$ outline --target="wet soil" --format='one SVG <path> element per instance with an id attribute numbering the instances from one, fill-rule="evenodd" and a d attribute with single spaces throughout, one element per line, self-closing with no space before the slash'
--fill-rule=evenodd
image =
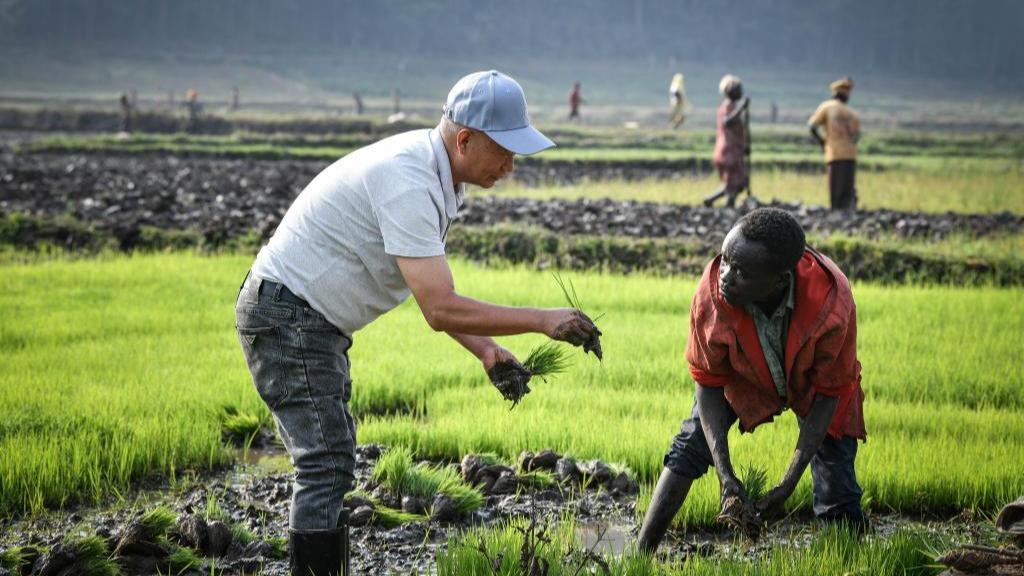
<path id="1" fill-rule="evenodd" d="M 557 470 L 556 476 L 577 488 L 530 488 L 520 483 L 508 492 L 500 488 L 500 480 L 509 478 L 507 466 L 488 465 L 467 456 L 461 464 L 461 473 L 486 482 L 493 475 L 483 506 L 466 518 L 451 521 L 423 520 L 388 528 L 371 523 L 351 528 L 353 574 L 395 574 L 431 572 L 437 552 L 453 537 L 474 526 L 493 527 L 514 517 L 556 522 L 568 516 L 575 519 L 579 547 L 601 554 L 620 555 L 634 543 L 638 527 L 635 484 L 623 490 L 614 487 L 618 479 L 599 461 L 572 463 L 576 476 L 566 472 L 565 458 L 547 450 L 522 454 L 519 465 L 524 470 Z M 238 465 L 219 473 L 187 478 L 173 486 L 163 483 L 146 486 L 98 506 L 83 506 L 14 521 L 0 521 L 0 551 L 13 546 L 49 547 L 61 543 L 68 535 L 96 533 L 115 542 L 140 512 L 163 504 L 182 516 L 200 515 L 212 499 L 234 521 L 251 530 L 259 539 L 249 546 L 227 545 L 215 560 L 207 557 L 193 574 L 210 573 L 211 563 L 223 574 L 251 573 L 257 569 L 268 575 L 287 575 L 287 559 L 274 558 L 265 539 L 287 536 L 287 515 L 293 478 L 287 456 L 277 448 L 238 454 Z M 658 554 L 661 559 L 680 561 L 691 555 L 758 558 L 776 546 L 800 547 L 808 545 L 815 532 L 815 523 L 806 515 L 795 515 L 762 534 L 756 543 L 726 527 L 669 532 Z M 970 543 L 985 538 L 984 522 L 974 515 L 962 515 L 944 521 L 886 515 L 872 517 L 873 531 L 869 538 L 886 538 L 904 526 L 952 538 L 956 542 Z M 357 484 L 366 490 L 373 486 L 370 475 L 375 460 L 382 452 L 380 445 L 359 446 L 357 457 Z M 607 489 L 580 489 L 580 474 L 585 472 L 595 479 L 601 477 Z"/>
<path id="2" fill-rule="evenodd" d="M 98 506 L 81 506 L 32 518 L 0 522 L 0 552 L 12 546 L 51 547 L 63 542 L 68 535 L 97 533 L 115 543 L 141 512 L 163 504 L 182 516 L 202 514 L 211 499 L 236 522 L 258 535 L 259 542 L 244 547 L 232 544 L 220 552 L 217 559 L 206 558 L 197 573 L 210 573 L 210 564 L 215 561 L 218 573 L 237 574 L 259 567 L 267 575 L 287 575 L 287 559 L 274 559 L 264 541 L 272 537 L 286 537 L 292 475 L 286 453 L 273 449 L 239 454 L 238 465 L 221 473 L 192 478 L 173 486 L 166 484 L 144 487 L 130 494 L 124 501 L 110 501 Z M 628 539 L 621 530 L 630 530 L 634 513 L 636 484 L 627 491 L 585 489 L 578 487 L 533 488 L 513 481 L 505 491 L 492 481 L 483 506 L 468 517 L 443 522 L 433 519 L 410 522 L 391 529 L 372 523 L 350 528 L 353 574 L 392 574 L 430 571 L 438 549 L 457 534 L 474 526 L 494 526 L 511 518 L 530 517 L 556 521 L 568 514 L 590 528 L 613 525 L 622 527 L 614 545 L 619 546 Z M 371 469 L 383 448 L 366 444 L 357 450 L 357 486 L 372 493 Z"/>
<path id="3" fill-rule="evenodd" d="M 169 156 L 100 156 L 48 154 L 30 155 L 0 153 L 0 214 L 21 213 L 44 219 L 72 218 L 115 236 L 123 249 L 138 245 L 146 227 L 167 231 L 189 230 L 202 236 L 204 244 L 215 246 L 248 233 L 264 239 L 270 236 L 294 198 L 325 164 L 320 162 L 204 159 Z M 462 225 L 485 226 L 504 223 L 537 226 L 560 234 L 692 239 L 719 245 L 722 237 L 741 212 L 737 210 L 602 199 L 542 200 L 490 197 L 470 197 L 459 215 Z M 1024 229 L 1024 216 L 1011 214 L 916 213 L 885 210 L 860 211 L 852 214 L 793 204 L 775 204 L 792 211 L 808 232 L 831 233 L 870 236 L 891 232 L 905 237 L 938 239 L 960 230 L 978 236 L 999 232 L 1018 232 Z"/>

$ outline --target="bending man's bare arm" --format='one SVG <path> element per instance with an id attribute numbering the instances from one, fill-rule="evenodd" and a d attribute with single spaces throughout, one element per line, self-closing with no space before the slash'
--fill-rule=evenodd
<path id="1" fill-rule="evenodd" d="M 397 257 L 398 267 L 417 302 L 426 321 L 433 330 L 472 336 L 497 336 L 530 333 L 542 333 L 554 339 L 568 342 L 576 346 L 598 343 L 600 332 L 589 318 L 577 310 L 569 308 L 553 309 L 524 308 L 500 306 L 458 295 L 455 291 L 453 278 L 445 256 L 424 258 Z"/>

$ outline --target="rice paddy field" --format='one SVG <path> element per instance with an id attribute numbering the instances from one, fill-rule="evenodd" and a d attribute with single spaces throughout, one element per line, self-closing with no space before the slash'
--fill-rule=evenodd
<path id="1" fill-rule="evenodd" d="M 223 407 L 264 420 L 268 414 L 252 387 L 233 329 L 233 299 L 252 256 L 176 252 L 144 255 L 107 254 L 96 258 L 29 258 L 0 265 L 5 288 L 0 293 L 0 517 L 8 519 L 116 495 L 147 478 L 172 478 L 225 465 L 233 458 L 221 439 Z M 446 336 L 432 332 L 410 301 L 357 334 L 351 354 L 354 391 L 351 408 L 359 420 L 359 441 L 407 448 L 419 458 L 454 460 L 469 452 L 492 452 L 513 460 L 520 450 L 550 448 L 582 458 L 599 458 L 627 466 L 645 486 L 637 504 L 642 515 L 671 437 L 692 406 L 693 386 L 683 355 L 695 278 L 575 273 L 571 276 L 587 310 L 601 315 L 605 362 L 575 352 L 568 372 L 533 386 L 533 392 L 512 411 L 488 382 L 480 364 Z M 1024 288 L 889 287 L 856 284 L 868 441 L 860 447 L 857 472 L 870 511 L 942 518 L 969 507 L 987 515 L 1024 493 L 1024 346 Z M 913 533 L 862 543 L 825 531 L 803 548 L 780 548 L 754 565 L 734 559 L 700 559 L 674 567 L 640 559 L 617 560 L 614 573 L 828 573 L 826 566 L 870 566 L 874 573 L 900 573 L 909 566 L 924 566 L 926 543 Z M 512 305 L 561 306 L 563 297 L 550 273 L 518 268 L 493 269 L 455 262 L 457 289 L 466 295 Z M 764 468 L 770 480 L 781 476 L 796 443 L 797 426 L 787 412 L 776 423 L 730 439 L 736 465 Z M 699 481 L 676 519 L 677 527 L 710 527 L 718 510 L 717 482 L 712 474 Z M 466 566 L 476 561 L 459 551 L 478 542 L 470 534 L 438 558 L 439 574 L 490 573 Z M 543 339 L 527 335 L 502 340 L 520 358 Z M 806 475 L 789 504 L 795 510 L 810 506 L 810 477 Z M 479 536 L 502 549 L 513 536 L 499 531 Z"/>
<path id="2" fill-rule="evenodd" d="M 548 449 L 583 460 L 599 459 L 633 475 L 641 485 L 623 541 L 627 554 L 605 558 L 608 574 L 935 574 L 935 560 L 952 542 L 953 518 L 968 518 L 975 541 L 994 542 L 986 527 L 1000 507 L 1024 494 L 1024 285 L 959 287 L 922 278 L 883 285 L 855 281 L 868 441 L 859 447 L 856 474 L 866 494 L 862 503 L 884 528 L 864 539 L 810 523 L 811 477 L 806 473 L 788 505 L 797 529 L 777 529 L 768 542 L 751 547 L 715 526 L 720 501 L 714 473 L 698 481 L 675 519 L 676 533 L 718 539 L 715 554 L 652 558 L 629 552 L 672 437 L 692 407 L 694 388 L 684 357 L 695 276 L 566 271 L 591 316 L 600 315 L 604 362 L 573 349 L 567 372 L 531 383 L 533 390 L 513 411 L 490 384 L 480 364 L 447 336 L 432 332 L 411 300 L 357 334 L 350 354 L 354 385 L 350 408 L 358 420 L 358 442 L 390 446 L 373 475 L 395 486 L 410 482 L 403 474 L 437 473 L 434 479 L 414 481 L 428 498 L 438 483 L 460 484 L 454 468 L 442 466 L 472 452 L 512 463 L 522 451 Z M 233 298 L 252 260 L 251 244 L 180 245 L 167 251 L 67 251 L 0 242 L 0 553 L 4 528 L 78 510 L 123 505 L 142 486 L 156 486 L 173 495 L 177 487 L 227 475 L 241 459 L 227 436 L 274 423 L 251 383 L 234 330 Z M 195 180 L 173 181 L 183 195 L 218 198 L 203 210 L 253 224 L 223 208 L 219 194 L 233 195 L 234 176 L 222 173 L 252 161 L 254 188 L 238 191 L 232 211 L 271 191 L 284 198 L 328 162 L 400 128 L 375 120 L 369 130 L 335 118 L 251 117 L 242 131 L 224 135 L 136 134 L 129 137 L 93 134 L 11 136 L 0 167 L 13 177 L 0 183 L 37 218 L 78 218 L 79 230 L 132 224 L 146 206 L 125 215 L 137 197 L 162 193 L 156 161 L 196 170 Z M 1018 132 L 966 133 L 897 130 L 874 125 L 861 144 L 858 206 L 866 211 L 896 210 L 935 221 L 947 212 L 985 216 L 989 227 L 910 236 L 881 227 L 868 237 L 850 236 L 914 256 L 941 256 L 971 264 L 979 261 L 1020 262 L 1024 241 L 1019 226 L 994 227 L 1024 212 L 1024 141 Z M 471 201 L 482 195 L 534 199 L 603 199 L 695 205 L 719 183 L 707 170 L 714 135 L 705 128 L 675 131 L 558 125 L 544 127 L 560 147 L 520 163 L 520 175 L 488 191 L 471 190 Z M 820 152 L 800 125 L 754 127 L 754 196 L 810 206 L 828 203 Z M 452 533 L 433 561 L 437 574 L 520 574 L 527 520 Z M 566 304 L 552 272 L 490 261 L 489 265 L 452 261 L 459 293 L 507 305 L 554 307 Z M 769 484 L 781 477 L 796 444 L 798 427 L 791 412 L 749 434 L 732 431 L 730 444 L 737 469 L 765 471 Z M 546 530 L 539 554 L 556 574 L 577 574 L 579 520 L 568 514 Z M 535 335 L 500 339 L 522 359 L 545 339 Z M 61 188 L 32 206 L 21 185 Z M 425 517 L 394 511 L 387 528 Z M 277 222 L 277 207 L 269 203 L 254 221 Z M 466 501 L 479 506 L 479 494 L 462 485 Z M 100 200 L 119 210 L 82 209 Z M 811 242 L 844 237 L 816 231 Z M 226 230 L 259 241 L 252 229 Z M 412 459 L 433 461 L 428 469 L 411 465 Z"/>

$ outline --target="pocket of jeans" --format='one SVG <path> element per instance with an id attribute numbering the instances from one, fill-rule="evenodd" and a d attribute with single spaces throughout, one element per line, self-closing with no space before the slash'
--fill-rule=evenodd
<path id="1" fill-rule="evenodd" d="M 348 362 L 345 353 L 345 337 L 336 329 L 332 327 L 326 330 L 302 328 L 299 333 L 304 367 L 308 380 L 309 393 L 314 397 L 340 395 L 345 403 L 349 400 L 351 387 Z"/>
<path id="2" fill-rule="evenodd" d="M 271 410 L 277 407 L 283 400 L 287 393 L 279 360 L 281 356 L 280 345 L 278 339 L 278 328 L 274 326 L 238 326 L 236 328 L 240 343 L 257 392 Z"/>

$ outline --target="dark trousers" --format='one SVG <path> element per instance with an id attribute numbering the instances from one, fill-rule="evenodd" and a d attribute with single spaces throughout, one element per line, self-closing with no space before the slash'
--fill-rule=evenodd
<path id="1" fill-rule="evenodd" d="M 837 438 L 826 436 L 819 450 L 812 458 L 810 465 L 813 483 L 813 509 L 816 516 L 823 519 L 851 517 L 860 518 L 862 514 L 860 506 L 862 490 L 857 481 L 854 466 L 857 450 L 857 440 L 849 437 Z M 696 401 L 689 418 L 683 420 L 679 433 L 674 437 L 670 448 L 664 459 L 664 466 L 682 476 L 693 479 L 703 476 L 714 463 L 699 417 Z M 736 415 L 730 410 L 730 427 L 736 420 Z"/>
<path id="2" fill-rule="evenodd" d="M 353 342 L 322 315 L 281 285 L 261 280 L 249 275 L 243 285 L 236 302 L 236 330 L 255 388 L 272 413 L 281 437 L 296 469 L 289 520 L 292 530 L 331 530 L 337 527 L 343 505 L 343 496 L 354 487 L 356 432 L 355 422 L 348 408 L 352 384 L 349 374 L 348 350 Z"/>
<path id="3" fill-rule="evenodd" d="M 856 160 L 836 160 L 827 163 L 828 179 L 829 185 L 831 206 L 831 210 L 856 210 L 857 199 L 855 183 L 856 165 Z"/>

